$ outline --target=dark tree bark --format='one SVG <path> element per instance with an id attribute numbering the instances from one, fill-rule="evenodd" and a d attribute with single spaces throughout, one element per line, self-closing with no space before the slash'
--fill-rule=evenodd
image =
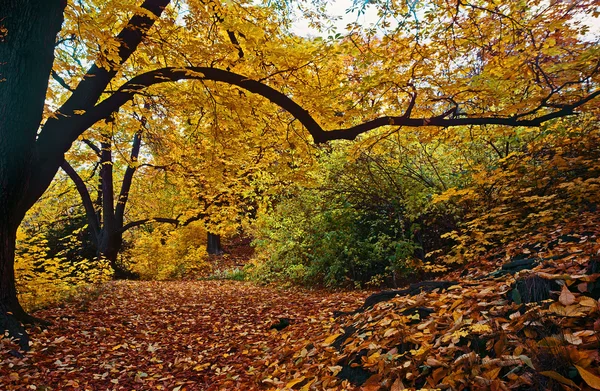
<path id="1" fill-rule="evenodd" d="M 135 163 L 139 155 L 142 137 L 141 130 L 136 132 L 133 139 L 129 165 L 125 171 L 118 199 L 117 206 L 114 205 L 114 194 L 112 148 L 112 143 L 109 135 L 104 135 L 104 139 L 99 148 L 90 141 L 86 142 L 96 153 L 99 158 L 100 172 L 99 176 L 98 197 L 100 203 L 96 209 L 85 183 L 72 166 L 65 160 L 61 166 L 76 186 L 86 212 L 89 227 L 92 234 L 92 240 L 96 248 L 97 256 L 107 259 L 114 271 L 114 277 L 118 279 L 138 279 L 137 274 L 129 270 L 118 261 L 118 256 L 122 248 L 124 228 L 124 215 L 136 167 Z"/>
<path id="2" fill-rule="evenodd" d="M 67 1 L 61 0 L 36 1 L 32 0 L 5 0 L 0 3 L 0 24 L 6 29 L 5 36 L 0 38 L 0 255 L 0 331 L 7 330 L 11 336 L 17 338 L 22 349 L 29 350 L 28 337 L 20 322 L 26 323 L 36 320 L 28 316 L 19 303 L 16 290 L 14 271 L 14 255 L 17 228 L 30 206 L 22 196 L 31 189 L 30 179 L 34 166 L 36 133 L 41 120 L 48 80 L 53 65 L 55 40 L 63 21 L 63 12 Z"/>
<path id="3" fill-rule="evenodd" d="M 223 250 L 221 246 L 221 239 L 220 235 L 207 231 L 207 253 L 211 255 L 222 255 L 224 251 Z"/>

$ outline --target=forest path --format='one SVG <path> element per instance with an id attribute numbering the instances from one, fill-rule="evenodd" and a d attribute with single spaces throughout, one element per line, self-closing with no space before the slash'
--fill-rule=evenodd
<path id="1" fill-rule="evenodd" d="M 243 282 L 226 281 L 160 282 L 133 282 L 123 281 L 106 284 L 98 296 L 39 311 L 34 315 L 53 321 L 54 325 L 47 330 L 31 329 L 32 351 L 23 358 L 14 357 L 1 345 L 0 390 L 156 390 L 180 391 L 204 390 L 247 390 L 260 389 L 264 377 L 259 368 L 267 367 L 270 352 L 328 326 L 333 310 L 350 310 L 360 305 L 366 294 L 357 292 L 330 293 L 321 291 L 281 290 Z M 290 326 L 278 331 L 272 328 L 282 317 L 291 319 Z"/>

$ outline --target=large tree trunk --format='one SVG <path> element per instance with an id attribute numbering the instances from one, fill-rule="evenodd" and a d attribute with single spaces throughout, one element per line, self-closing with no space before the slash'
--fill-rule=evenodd
<path id="1" fill-rule="evenodd" d="M 99 257 L 102 257 L 108 260 L 114 272 L 114 279 L 125 279 L 134 280 L 139 279 L 139 275 L 133 272 L 120 262 L 118 258 L 122 245 L 122 233 L 119 232 L 115 233 L 109 233 L 104 230 L 98 243 L 98 249 L 97 253 Z"/>
<path id="2" fill-rule="evenodd" d="M 39 191 L 30 180 L 32 173 L 32 162 L 36 155 L 35 144 L 37 132 L 41 121 L 49 75 L 53 65 L 55 41 L 62 24 L 66 0 L 3 0 L 0 5 L 0 24 L 3 28 L 0 34 L 0 333 L 7 330 L 10 336 L 18 339 L 22 349 L 28 350 L 28 337 L 20 322 L 30 322 L 36 320 L 27 315 L 19 303 L 16 291 L 14 269 L 14 253 L 18 226 L 32 203 L 28 194 Z"/>
<path id="3" fill-rule="evenodd" d="M 0 222 L 0 323 L 0 330 L 7 330 L 10 336 L 18 340 L 20 347 L 24 350 L 28 350 L 29 346 L 29 340 L 27 334 L 22 326 L 20 322 L 24 322 L 28 320 L 28 316 L 21 306 L 17 298 L 14 271 L 14 261 L 17 225 L 8 223 L 3 218 Z"/>

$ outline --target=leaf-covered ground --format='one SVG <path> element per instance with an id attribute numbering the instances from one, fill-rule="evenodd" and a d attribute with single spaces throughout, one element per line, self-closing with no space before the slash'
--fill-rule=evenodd
<path id="1" fill-rule="evenodd" d="M 100 293 L 58 307 L 40 311 L 36 315 L 53 321 L 55 325 L 46 330 L 32 329 L 33 350 L 21 358 L 3 341 L 0 371 L 0 390 L 332 390 L 397 391 L 405 389 L 475 390 L 600 390 L 600 262 L 599 223 L 580 231 L 558 230 L 542 237 L 533 237 L 503 248 L 442 277 L 450 283 L 432 290 L 407 293 L 350 314 L 334 317 L 335 311 L 350 311 L 361 306 L 368 292 L 329 293 L 321 291 L 281 290 L 233 281 L 157 282 L 117 282 L 104 285 Z"/>
<path id="2" fill-rule="evenodd" d="M 272 351 L 280 349 L 290 342 L 289 333 L 296 333 L 304 338 L 314 330 L 321 331 L 330 321 L 333 311 L 357 307 L 365 293 L 341 293 L 331 294 L 292 290 L 278 290 L 234 281 L 200 281 L 196 282 L 116 282 L 104 286 L 99 296 L 38 312 L 37 316 L 53 321 L 54 325 L 46 330 L 31 330 L 32 351 L 20 359 L 7 352 L 10 347 L 4 342 L 0 372 L 0 390 L 249 390 L 262 388 L 262 374 L 258 370 L 266 367 Z M 280 331 L 271 327 L 280 323 L 284 317 L 291 325 Z"/>

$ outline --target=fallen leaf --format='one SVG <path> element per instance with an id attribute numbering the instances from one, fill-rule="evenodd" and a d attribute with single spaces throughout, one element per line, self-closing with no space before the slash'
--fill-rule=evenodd
<path id="1" fill-rule="evenodd" d="M 575 296 L 571 293 L 566 285 L 563 285 L 560 296 L 559 297 L 559 302 L 565 306 L 568 306 L 573 304 L 577 301 L 576 300 Z"/>
<path id="2" fill-rule="evenodd" d="M 290 381 L 286 384 L 286 388 L 291 388 L 295 385 L 299 383 L 300 383 L 306 379 L 304 378 L 306 377 L 302 376 L 301 377 L 294 379 Z"/>
<path id="3" fill-rule="evenodd" d="M 400 379 L 396 379 L 392 385 L 390 389 L 390 391 L 401 391 L 406 389 Z"/>
<path id="4" fill-rule="evenodd" d="M 331 335 L 330 336 L 326 338 L 322 344 L 322 346 L 328 346 L 332 344 L 341 334 L 339 333 Z"/>
<path id="5" fill-rule="evenodd" d="M 586 315 L 587 313 L 583 311 L 581 306 L 575 305 L 564 306 L 558 303 L 554 303 L 550 305 L 549 310 L 554 313 L 558 315 L 570 317 L 581 317 Z"/>
<path id="6" fill-rule="evenodd" d="M 596 375 L 577 365 L 574 365 L 578 371 L 580 375 L 586 383 L 586 384 L 595 389 L 599 389 L 600 391 L 600 378 Z"/>
<path id="7" fill-rule="evenodd" d="M 543 371 L 538 373 L 540 373 L 540 374 L 553 379 L 561 383 L 571 386 L 575 387 L 578 389 L 580 389 L 573 381 L 565 377 L 554 371 Z"/>

